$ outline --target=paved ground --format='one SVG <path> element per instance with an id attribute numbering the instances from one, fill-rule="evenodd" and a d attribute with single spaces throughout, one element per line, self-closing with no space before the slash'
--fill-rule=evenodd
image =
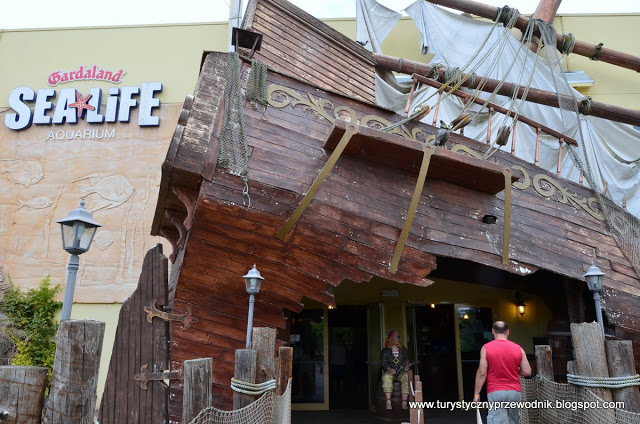
<path id="1" fill-rule="evenodd" d="M 383 420 L 367 410 L 333 410 L 329 411 L 292 411 L 292 424 L 392 424 L 396 424 L 396 422 Z M 475 411 L 466 412 L 462 411 L 456 411 L 452 412 L 440 410 L 427 411 L 425 418 L 425 422 L 429 424 L 469 424 L 475 422 Z M 486 412 L 482 415 L 484 420 Z"/>

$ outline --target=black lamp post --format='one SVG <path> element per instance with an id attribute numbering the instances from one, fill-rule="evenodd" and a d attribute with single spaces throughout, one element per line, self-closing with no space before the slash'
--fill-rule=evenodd
<path id="1" fill-rule="evenodd" d="M 603 289 L 603 278 L 605 274 L 594 264 L 592 264 L 584 275 L 584 277 L 587 283 L 589 290 L 593 292 L 593 296 L 595 303 L 596 315 L 598 323 L 599 323 L 604 335 L 604 327 L 601 308 L 600 301 L 600 293 Z"/>
<path id="2" fill-rule="evenodd" d="M 255 295 L 259 292 L 261 284 L 264 279 L 254 264 L 253 268 L 244 276 L 247 293 L 250 295 L 249 302 L 248 322 L 247 326 L 246 349 L 251 349 L 252 330 L 253 324 L 253 318 L 255 299 Z"/>
<path id="3" fill-rule="evenodd" d="M 88 251 L 97 229 L 102 226 L 94 220 L 91 212 L 84 207 L 85 203 L 83 199 L 79 207 L 73 210 L 66 218 L 56 221 L 61 224 L 62 241 L 64 250 L 71 254 L 67 269 L 67 277 L 62 310 L 61 320 L 65 320 L 70 318 L 74 294 L 76 277 L 79 266 L 79 255 Z"/>

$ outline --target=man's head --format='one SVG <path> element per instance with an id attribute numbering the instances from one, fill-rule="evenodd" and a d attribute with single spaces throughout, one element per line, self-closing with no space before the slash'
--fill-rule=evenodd
<path id="1" fill-rule="evenodd" d="M 509 328 L 507 324 L 503 321 L 497 321 L 493 324 L 492 331 L 494 338 L 508 338 L 509 334 Z"/>

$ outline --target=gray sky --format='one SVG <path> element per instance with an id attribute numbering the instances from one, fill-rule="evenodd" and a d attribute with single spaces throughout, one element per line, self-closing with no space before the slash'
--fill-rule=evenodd
<path id="1" fill-rule="evenodd" d="M 229 20 L 229 0 L 109 0 L 105 2 L 79 2 L 75 0 L 0 0 L 0 29 L 94 26 L 127 25 L 196 22 L 213 22 Z M 563 0 L 558 13 L 640 13 L 640 0 L 617 0 L 613 1 L 591 0 Z M 292 2 L 318 18 L 355 17 L 355 0 L 293 0 Z M 522 13 L 529 14 L 533 12 L 539 0 L 479 0 L 484 3 L 496 6 L 508 5 L 517 8 Z M 415 0 L 377 0 L 382 4 L 399 11 Z M 246 6 L 247 0 L 242 2 Z"/>

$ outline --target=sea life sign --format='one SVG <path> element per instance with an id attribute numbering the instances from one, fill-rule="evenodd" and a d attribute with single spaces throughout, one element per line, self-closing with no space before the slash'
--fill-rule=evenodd
<path id="1" fill-rule="evenodd" d="M 163 87 L 161 82 L 144 82 L 139 86 L 118 86 L 127 72 L 123 69 L 108 70 L 95 65 L 89 66 L 82 65 L 70 71 L 56 71 L 49 74 L 47 81 L 50 88 L 33 89 L 29 87 L 18 87 L 11 91 L 8 104 L 11 110 L 5 116 L 5 125 L 10 129 L 16 131 L 26 130 L 33 124 L 41 126 L 65 126 L 58 128 L 52 128 L 46 140 L 115 138 L 115 129 L 110 129 L 103 124 L 130 123 L 132 111 L 137 109 L 138 113 L 137 122 L 140 127 L 160 126 L 160 119 L 154 112 L 161 104 L 156 94 L 162 92 Z M 59 85 L 88 80 L 104 82 L 114 85 L 105 89 L 101 87 L 93 87 L 83 93 L 75 88 L 68 87 L 57 89 Z M 90 124 L 97 124 L 100 129 L 82 130 L 66 129 L 66 125 L 76 125 L 81 119 Z"/>

